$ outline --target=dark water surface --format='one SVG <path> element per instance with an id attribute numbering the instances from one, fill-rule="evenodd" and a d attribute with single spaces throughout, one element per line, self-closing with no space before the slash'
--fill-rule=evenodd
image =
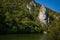
<path id="1" fill-rule="evenodd" d="M 0 35 L 0 40 L 45 40 L 46 35 L 38 34 L 9 34 L 5 35 Z"/>

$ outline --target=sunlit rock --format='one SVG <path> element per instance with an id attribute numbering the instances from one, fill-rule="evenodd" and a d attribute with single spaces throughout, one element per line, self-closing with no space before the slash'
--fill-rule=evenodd
<path id="1" fill-rule="evenodd" d="M 47 34 L 47 32 L 45 31 L 42 33 Z"/>
<path id="2" fill-rule="evenodd" d="M 60 20 L 60 16 L 54 15 L 53 16 L 58 22 Z"/>
<path id="3" fill-rule="evenodd" d="M 57 20 L 59 21 L 60 20 L 60 16 L 57 16 L 56 19 Z"/>
<path id="4" fill-rule="evenodd" d="M 48 23 L 48 13 L 46 12 L 46 8 L 42 5 L 39 12 L 38 16 L 40 23 L 47 25 Z"/>
<path id="5" fill-rule="evenodd" d="M 28 4 L 26 5 L 28 6 L 26 6 L 29 11 L 33 11 L 36 7 L 36 5 L 34 1 L 33 1 Z"/>

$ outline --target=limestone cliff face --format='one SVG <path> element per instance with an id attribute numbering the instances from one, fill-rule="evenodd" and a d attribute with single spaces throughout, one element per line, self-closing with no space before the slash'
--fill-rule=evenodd
<path id="1" fill-rule="evenodd" d="M 45 24 L 46 26 L 48 23 L 48 17 L 47 13 L 48 15 L 46 8 L 44 6 L 40 6 L 42 7 L 40 8 L 38 17 L 41 23 Z"/>

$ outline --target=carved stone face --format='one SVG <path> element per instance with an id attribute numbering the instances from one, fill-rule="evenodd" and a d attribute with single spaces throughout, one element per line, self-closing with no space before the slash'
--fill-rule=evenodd
<path id="1" fill-rule="evenodd" d="M 46 20 L 47 16 L 46 9 L 44 6 L 41 6 L 38 17 L 41 23 L 46 24 L 47 24 L 47 18 Z"/>

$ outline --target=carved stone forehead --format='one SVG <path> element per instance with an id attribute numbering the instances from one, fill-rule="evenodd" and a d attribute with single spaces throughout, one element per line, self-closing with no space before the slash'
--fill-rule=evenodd
<path id="1" fill-rule="evenodd" d="M 41 8 L 42 9 L 46 11 L 46 7 L 42 5 Z"/>

